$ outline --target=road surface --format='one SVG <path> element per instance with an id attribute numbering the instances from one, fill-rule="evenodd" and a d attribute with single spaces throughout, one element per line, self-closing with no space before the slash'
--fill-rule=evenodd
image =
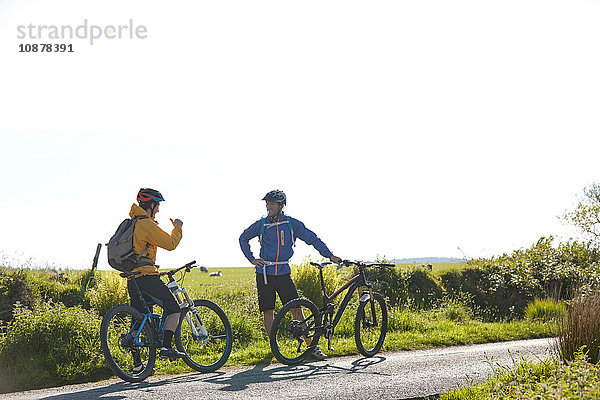
<path id="1" fill-rule="evenodd" d="M 552 355 L 553 339 L 537 339 L 508 342 L 461 346 L 412 351 L 383 353 L 369 359 L 356 356 L 337 357 L 324 361 L 315 361 L 292 367 L 279 364 L 224 368 L 214 373 L 206 374 L 194 373 L 153 376 L 143 383 L 131 384 L 115 379 L 100 382 L 0 395 L 3 400 L 29 399 L 65 400 L 104 399 L 108 400 L 133 399 L 191 399 L 230 399 L 234 400 L 251 399 L 406 399 L 416 400 L 443 393 L 450 389 L 487 379 L 500 366 L 511 366 L 522 357 L 538 360 Z"/>

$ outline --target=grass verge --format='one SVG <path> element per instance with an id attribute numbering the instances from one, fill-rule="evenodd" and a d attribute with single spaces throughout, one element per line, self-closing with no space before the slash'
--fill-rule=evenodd
<path id="1" fill-rule="evenodd" d="M 510 371 L 499 371 L 494 378 L 482 384 L 470 386 L 451 391 L 440 396 L 441 400 L 489 400 L 493 399 L 520 400 L 536 399 L 540 400 L 561 399 L 567 400 L 600 399 L 600 365 L 595 365 L 587 362 L 584 352 L 581 348 L 575 356 L 574 360 L 564 363 L 555 358 L 546 360 L 540 362 L 522 361 Z"/>

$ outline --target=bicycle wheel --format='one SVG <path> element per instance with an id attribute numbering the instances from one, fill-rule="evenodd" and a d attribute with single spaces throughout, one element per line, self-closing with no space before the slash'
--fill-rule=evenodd
<path id="1" fill-rule="evenodd" d="M 141 345 L 149 343 L 150 339 L 154 336 L 151 327 L 146 322 L 140 330 L 144 317 L 139 311 L 128 305 L 121 304 L 114 306 L 107 311 L 102 320 L 100 331 L 101 347 L 107 363 L 113 372 L 122 379 L 129 382 L 141 382 L 152 374 L 156 358 L 156 349 Z"/>
<path id="2" fill-rule="evenodd" d="M 372 297 L 365 302 L 361 302 L 358 307 L 354 325 L 355 339 L 358 351 L 366 357 L 371 357 L 379 352 L 384 342 L 387 331 L 388 316 L 385 301 L 382 295 L 374 292 Z"/>
<path id="3" fill-rule="evenodd" d="M 289 365 L 294 365 L 299 363 L 306 358 L 310 349 L 318 343 L 319 335 L 315 333 L 315 329 L 320 326 L 320 314 L 318 309 L 314 303 L 307 299 L 299 298 L 286 303 L 279 311 L 274 318 L 270 333 L 270 344 L 273 355 L 282 363 Z"/>
<path id="4" fill-rule="evenodd" d="M 182 311 L 182 316 L 175 335 L 176 344 L 179 351 L 185 352 L 184 362 L 194 369 L 200 372 L 213 372 L 225 364 L 231 352 L 233 337 L 230 323 L 226 315 L 218 305 L 207 299 L 194 300 L 195 313 L 189 310 Z"/>

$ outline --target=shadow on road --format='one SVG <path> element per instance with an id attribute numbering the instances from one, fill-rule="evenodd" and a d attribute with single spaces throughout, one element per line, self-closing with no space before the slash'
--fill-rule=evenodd
<path id="1" fill-rule="evenodd" d="M 79 391 L 71 393 L 63 393 L 53 396 L 41 397 L 40 400 L 76 400 L 87 399 L 118 400 L 128 398 L 128 396 L 119 394 L 119 392 L 136 391 L 148 392 L 151 393 L 153 388 L 171 384 L 197 382 L 206 380 L 206 374 L 184 374 L 186 375 L 174 376 L 163 380 L 152 382 L 143 382 L 137 383 L 119 382 L 106 386 Z M 226 373 L 223 372 L 210 373 L 211 378 L 215 378 Z"/>
<path id="2" fill-rule="evenodd" d="M 326 375 L 345 374 L 363 372 L 371 366 L 384 362 L 386 357 L 380 356 L 370 358 L 363 358 L 352 362 L 352 367 L 346 368 L 327 363 L 315 365 L 308 363 L 295 366 L 283 366 L 272 368 L 267 364 L 258 364 L 251 369 L 242 371 L 229 376 L 224 372 L 219 372 L 207 374 L 187 374 L 168 378 L 160 381 L 135 383 L 119 382 L 106 386 L 77 391 L 72 393 L 63 393 L 53 396 L 42 397 L 45 400 L 76 400 L 87 399 L 120 400 L 131 396 L 119 392 L 138 391 L 151 393 L 154 388 L 165 385 L 198 382 L 206 382 L 223 386 L 217 390 L 229 392 L 241 391 L 247 389 L 250 385 L 262 383 L 293 380 L 302 381 L 315 376 Z M 372 373 L 385 375 L 377 372 Z"/>
<path id="3" fill-rule="evenodd" d="M 266 368 L 270 365 L 260 364 L 249 370 L 242 371 L 231 376 L 221 376 L 205 379 L 206 382 L 222 385 L 224 386 L 218 390 L 227 391 L 239 391 L 247 389 L 252 384 L 291 380 L 300 381 L 308 379 L 312 377 L 323 375 L 331 375 L 343 373 L 356 373 L 364 370 L 371 366 L 385 361 L 385 357 L 381 356 L 370 358 L 364 358 L 354 361 L 351 368 L 346 368 L 331 364 L 320 364 L 316 365 L 308 364 L 302 364 L 294 366 L 284 366 L 273 368 Z"/>

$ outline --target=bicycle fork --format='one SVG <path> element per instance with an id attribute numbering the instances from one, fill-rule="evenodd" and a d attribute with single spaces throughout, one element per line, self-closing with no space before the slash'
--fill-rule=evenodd
<path id="1" fill-rule="evenodd" d="M 201 320 L 200 316 L 192 300 L 189 296 L 186 289 L 183 287 L 180 288 L 174 280 L 167 285 L 176 299 L 181 309 L 189 308 L 189 312 L 185 313 L 185 318 L 192 332 L 193 337 L 197 340 L 203 340 L 208 339 L 209 335 Z"/>
<path id="2" fill-rule="evenodd" d="M 375 308 L 375 302 L 372 290 L 370 287 L 368 291 L 363 291 L 361 296 L 359 300 L 361 304 L 362 303 L 368 302 L 371 310 L 371 320 L 369 323 L 368 321 L 366 309 L 367 307 L 365 306 L 363 314 L 362 319 L 363 326 L 368 327 L 376 327 L 378 324 L 377 320 L 377 316 Z M 364 325 L 368 324 L 368 326 Z"/>

